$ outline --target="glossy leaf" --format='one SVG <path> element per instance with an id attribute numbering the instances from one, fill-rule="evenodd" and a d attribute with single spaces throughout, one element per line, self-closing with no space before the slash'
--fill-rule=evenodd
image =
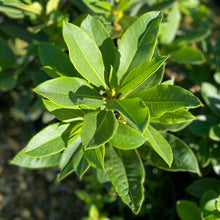
<path id="1" fill-rule="evenodd" d="M 68 23 L 64 23 L 63 29 L 63 33 L 64 39 L 68 47 L 69 51 L 70 59 L 74 66 L 82 76 L 90 82 L 98 87 L 102 86 L 107 89 L 107 86 L 105 82 L 104 69 L 103 59 L 100 51 L 98 47 L 88 34 L 80 28 L 72 24 Z"/>
<path id="2" fill-rule="evenodd" d="M 176 2 L 172 7 L 167 17 L 167 21 L 161 25 L 160 40 L 161 43 L 167 45 L 171 43 L 174 39 L 178 30 L 180 23 L 181 18 L 181 14 L 179 10 L 178 4 Z"/>
<path id="3" fill-rule="evenodd" d="M 110 142 L 114 147 L 125 150 L 133 149 L 137 148 L 143 144 L 147 139 L 146 137 L 142 136 L 140 132 L 139 132 L 135 129 L 131 127 L 126 124 L 120 122 L 116 132 L 112 139 L 111 138 Z"/>
<path id="4" fill-rule="evenodd" d="M 73 156 L 68 163 L 58 174 L 56 178 L 56 181 L 60 181 L 75 171 L 73 167 L 73 158 L 72 160 Z"/>
<path id="5" fill-rule="evenodd" d="M 60 172 L 57 176 L 57 179 L 55 180 L 59 181 L 75 171 L 77 175 L 81 178 L 88 169 L 89 167 L 89 165 L 86 160 L 83 153 L 83 149 L 81 144 L 80 141 L 80 136 L 77 136 L 77 137 L 72 144 L 69 145 L 68 148 L 66 148 L 62 155 L 60 162 L 61 171 Z"/>
<path id="6" fill-rule="evenodd" d="M 49 80 L 37 86 L 34 90 L 37 93 L 50 100 L 56 104 L 62 106 L 60 107 L 73 108 L 80 106 L 82 107 L 86 107 L 96 108 L 101 106 L 103 102 L 102 98 L 96 90 L 89 84 L 84 80 L 79 78 L 73 77 L 60 77 L 55 79 Z"/>
<path id="7" fill-rule="evenodd" d="M 125 93 L 124 97 L 125 96 L 130 92 L 135 89 L 142 84 L 152 75 L 156 72 L 165 61 L 168 58 L 164 56 L 162 57 L 158 57 L 154 58 L 151 60 L 146 62 L 135 68 L 127 74 L 125 76 L 122 80 L 120 87 L 120 91 L 122 94 Z"/>
<path id="8" fill-rule="evenodd" d="M 147 138 L 149 143 L 157 154 L 167 163 L 169 167 L 171 167 L 173 160 L 173 154 L 172 149 L 170 145 L 164 137 L 156 130 L 151 126 L 149 124 L 147 131 L 146 129 L 145 135 Z"/>
<path id="9" fill-rule="evenodd" d="M 108 102 L 107 101 L 106 107 L 110 110 L 112 110 L 120 112 L 120 113 L 126 122 L 127 122 L 134 127 L 135 127 L 141 131 L 143 134 L 149 123 L 149 119 L 150 115 L 149 114 L 149 110 L 144 103 L 140 98 L 134 98 L 132 99 L 115 100 Z"/>
<path id="10" fill-rule="evenodd" d="M 76 135 L 71 144 L 68 145 L 66 149 L 62 152 L 62 155 L 60 161 L 59 166 L 61 169 L 61 170 L 65 168 L 65 167 L 69 162 L 71 159 L 73 154 L 79 146 L 81 143 L 81 139 L 79 135 Z"/>
<path id="11" fill-rule="evenodd" d="M 105 150 L 105 146 L 103 146 L 93 149 L 86 150 L 84 153 L 84 155 L 89 164 L 93 167 L 97 169 L 105 170 L 104 169 L 104 162 Z"/>
<path id="12" fill-rule="evenodd" d="M 157 123 L 151 122 L 151 124 L 156 130 L 161 131 L 166 131 L 177 132 L 183 129 L 188 126 L 191 122 L 190 121 L 188 122 L 179 123 L 171 124 L 167 124 Z"/>
<path id="13" fill-rule="evenodd" d="M 80 145 L 76 150 L 73 155 L 72 159 L 73 163 L 73 167 L 77 175 L 78 175 L 81 179 L 82 177 L 89 168 L 90 166 L 87 161 L 84 155 L 84 153 L 82 145 Z"/>
<path id="14" fill-rule="evenodd" d="M 202 211 L 203 215 L 204 220 L 216 220 L 220 219 L 220 213 L 217 209 L 217 202 L 218 198 L 215 198 L 209 201 L 204 205 L 203 212 Z"/>
<path id="15" fill-rule="evenodd" d="M 39 168 L 43 168 L 50 167 L 58 165 L 61 157 L 61 153 L 59 153 L 45 157 L 41 158 L 36 158 L 30 157 L 24 154 L 25 152 L 25 148 L 17 154 L 10 162 L 13 164 L 24 167 L 28 168 L 32 168 L 34 169 Z"/>
<path id="16" fill-rule="evenodd" d="M 126 97 L 129 98 L 139 97 L 143 100 L 147 107 L 149 107 L 151 117 L 156 117 L 160 116 L 166 112 L 176 111 L 180 109 L 187 108 L 193 108 L 197 107 L 201 105 L 201 103 L 198 98 L 193 95 L 193 94 L 182 88 L 177 86 L 171 85 L 159 85 L 148 89 L 137 92 L 132 93 Z"/>
<path id="17" fill-rule="evenodd" d="M 109 141 L 114 135 L 117 129 L 118 125 L 118 123 L 112 111 L 107 111 L 103 110 L 101 111 L 97 111 L 88 113 L 85 115 L 82 129 L 81 133 L 82 143 L 85 149 L 85 150 L 99 147 L 103 145 Z"/>
<path id="18" fill-rule="evenodd" d="M 182 109 L 172 112 L 167 112 L 165 113 L 161 116 L 156 118 L 152 117 L 151 116 L 151 121 L 154 122 L 165 124 L 169 124 L 182 123 L 191 121 L 195 119 L 196 119 L 191 113 L 184 109 Z"/>
<path id="19" fill-rule="evenodd" d="M 144 25 L 146 25 L 146 29 L 145 30 L 138 40 L 138 46 L 137 51 L 128 70 L 129 71 L 137 67 L 143 63 L 149 60 L 153 57 L 154 54 L 157 41 L 157 37 L 159 29 L 159 25 L 160 25 L 162 18 L 162 14 L 159 12 L 156 16 L 152 13 L 156 13 L 154 12 L 148 12 L 151 18 L 151 21 L 148 23 Z M 146 12 L 145 15 L 147 14 Z"/>
<path id="20" fill-rule="evenodd" d="M 211 128 L 209 132 L 209 137 L 214 140 L 216 141 L 220 141 L 220 124 L 217 125 L 212 127 Z"/>
<path id="21" fill-rule="evenodd" d="M 203 193 L 201 200 L 200 198 L 200 204 L 201 208 L 203 208 L 207 202 L 213 199 L 218 197 L 218 193 L 214 190 L 212 189 L 210 189 L 206 191 Z"/>
<path id="22" fill-rule="evenodd" d="M 5 69 L 7 69 L 12 66 L 15 62 L 15 57 L 12 51 L 5 41 L 1 38 L 0 39 L 0 49 L 1 47 L 0 54 L 0 72 Z"/>
<path id="23" fill-rule="evenodd" d="M 156 39 L 156 32 L 157 34 L 159 24 L 161 20 L 161 13 L 157 12 L 150 12 L 146 13 L 137 19 L 126 31 L 123 35 L 120 41 L 118 49 L 118 53 L 116 59 L 116 63 L 115 67 L 117 72 L 118 80 L 119 81 L 125 73 L 129 70 L 138 66 L 142 63 L 146 61 L 151 59 L 154 52 Z"/>
<path id="24" fill-rule="evenodd" d="M 56 69 L 56 72 L 60 74 L 56 74 L 56 77 L 65 76 L 74 76 L 76 75 L 76 71 L 75 73 L 74 68 L 68 57 L 66 53 L 65 53 L 57 47 L 49 43 L 40 43 L 39 46 L 39 57 L 41 62 L 43 66 L 48 66 Z"/>
<path id="25" fill-rule="evenodd" d="M 146 89 L 151 88 L 157 85 L 161 84 L 163 78 L 165 67 L 165 65 L 162 65 L 159 69 L 140 85 L 134 90 L 134 92 L 141 91 Z"/>
<path id="26" fill-rule="evenodd" d="M 145 174 L 144 168 L 141 160 L 139 156 L 135 150 L 127 150 L 125 151 L 121 150 L 117 150 L 110 145 L 106 146 L 106 155 L 105 166 L 110 179 L 117 192 L 123 201 L 125 203 L 131 208 L 134 213 L 138 213 L 139 212 L 144 199 L 144 190 L 143 185 Z"/>
<path id="27" fill-rule="evenodd" d="M 33 157 L 44 157 L 52 155 L 64 150 L 67 144 L 68 137 L 70 130 L 67 128 L 71 126 L 68 124 L 60 123 L 56 123 L 48 126 L 35 135 L 29 142 L 25 148 L 24 153 L 25 155 Z"/>
<path id="28" fill-rule="evenodd" d="M 83 117 L 85 113 L 83 110 L 79 109 L 73 109 L 63 108 L 48 100 L 44 99 L 43 98 L 43 102 L 47 110 L 52 114 L 59 120 L 64 122 L 68 122 L 80 120 L 83 120 Z"/>
<path id="29" fill-rule="evenodd" d="M 204 63 L 205 62 L 205 58 L 203 54 L 199 49 L 189 46 L 183 46 L 185 47 L 181 47 L 181 48 L 170 53 L 170 60 L 180 63 L 200 64 Z"/>
<path id="30" fill-rule="evenodd" d="M 89 36 L 93 39 L 99 48 L 102 54 L 103 60 L 105 67 L 105 81 L 108 82 L 110 69 L 111 64 L 113 66 L 115 61 L 116 51 L 113 41 L 110 36 L 109 34 L 101 22 L 93 17 L 89 15 L 88 15 L 86 19 L 82 22 L 81 27 L 82 29 L 86 31 Z"/>
<path id="31" fill-rule="evenodd" d="M 182 200 L 177 202 L 177 210 L 178 216 L 179 216 L 181 220 L 201 220 L 201 215 L 199 207 L 194 203 L 190 201 L 186 200 Z"/>
<path id="32" fill-rule="evenodd" d="M 198 163 L 196 157 L 190 148 L 181 140 L 175 136 L 171 134 L 167 133 L 164 133 L 163 136 L 167 140 L 170 145 L 172 149 L 173 155 L 173 160 L 172 164 L 170 168 L 168 166 L 162 159 L 152 148 L 149 144 L 145 143 L 142 147 L 138 149 L 138 151 L 142 158 L 152 165 L 157 167 L 161 169 L 164 169 L 170 171 L 186 171 L 200 174 Z"/>
<path id="33" fill-rule="evenodd" d="M 218 116 L 220 115 L 220 94 L 218 90 L 215 86 L 210 83 L 206 82 L 203 82 L 201 88 L 201 93 L 203 98 L 208 106 L 212 111 L 213 112 Z"/>

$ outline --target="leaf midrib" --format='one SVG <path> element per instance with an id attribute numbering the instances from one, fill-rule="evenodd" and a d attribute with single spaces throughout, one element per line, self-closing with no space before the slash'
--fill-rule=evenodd
<path id="1" fill-rule="evenodd" d="M 157 101 L 147 101 L 143 100 L 145 104 L 146 103 L 150 103 L 149 104 L 153 103 L 157 103 L 160 104 L 162 103 L 171 104 L 169 103 L 173 104 L 171 103 L 178 104 L 182 104 L 183 103 L 190 104 L 194 101 L 187 101 L 189 102 L 183 101 L 159 101 L 161 102 Z M 197 104 L 199 105 L 193 106 L 194 107 L 198 106 L 201 104 Z"/>
<path id="2" fill-rule="evenodd" d="M 95 136 L 101 128 L 107 116 L 108 112 L 106 112 L 101 122 L 96 130 L 96 131 L 94 135 Z"/>
<path id="3" fill-rule="evenodd" d="M 42 93 L 37 91 L 38 90 L 34 90 L 39 94 L 45 96 L 44 94 L 52 94 L 59 95 L 74 97 L 79 96 L 80 97 L 93 98 L 102 99 L 102 97 L 101 96 L 97 96 L 87 95 L 74 93 L 74 95 L 72 95 L 67 93 L 63 93 L 59 92 L 61 93 L 55 92 L 46 92 Z"/>
<path id="4" fill-rule="evenodd" d="M 107 88 L 108 88 L 104 81 L 102 79 L 99 75 L 98 73 L 90 62 L 87 57 L 83 52 L 81 48 L 79 47 L 77 42 L 72 34 L 72 32 L 68 26 L 68 28 L 69 30 L 72 36 L 73 36 L 72 39 L 75 43 L 75 44 L 80 51 L 83 56 L 93 71 L 98 78 L 107 90 Z M 90 39 L 95 43 L 95 42 L 88 34 L 89 38 Z M 85 34 L 87 34 L 86 32 L 82 30 Z M 99 49 L 98 50 L 99 52 Z"/>
<path id="5" fill-rule="evenodd" d="M 131 91 L 134 91 L 140 86 L 154 74 L 163 64 L 163 61 L 160 66 L 158 68 L 154 69 L 154 71 L 149 74 L 146 78 L 139 83 L 139 84 L 129 91 L 123 94 L 124 95 L 120 98 L 123 98 L 127 96 L 131 93 L 133 92 Z M 132 78 L 132 79 L 123 85 L 122 88 L 125 87 L 132 82 L 135 78 Z M 126 77 L 128 75 L 127 73 Z M 155 62 L 154 64 L 156 64 Z M 151 68 L 150 66 L 149 68 Z"/>
<path id="6" fill-rule="evenodd" d="M 128 173 L 125 166 L 124 167 L 124 163 L 123 159 L 119 154 L 119 152 L 116 153 L 119 155 L 119 159 L 120 158 L 123 165 L 123 168 L 125 175 L 128 186 L 128 190 L 129 188 L 128 193 L 129 197 L 131 200 L 130 208 L 131 206 L 132 210 L 134 208 L 135 210 L 136 206 L 135 208 L 135 202 L 133 201 L 135 201 L 131 192 L 131 186 L 130 182 L 131 182 L 133 181 L 129 181 L 128 178 Z"/>

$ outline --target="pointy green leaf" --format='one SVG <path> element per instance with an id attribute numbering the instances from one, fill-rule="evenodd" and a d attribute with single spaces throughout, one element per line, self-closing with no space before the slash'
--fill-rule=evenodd
<path id="1" fill-rule="evenodd" d="M 60 181 L 75 171 L 73 167 L 73 163 L 72 158 L 71 158 L 67 165 L 57 174 L 56 181 Z"/>
<path id="2" fill-rule="evenodd" d="M 147 138 L 141 135 L 142 134 L 135 129 L 127 125 L 120 122 L 117 130 L 115 134 L 111 140 L 110 141 L 110 142 L 114 147 L 125 150 L 133 149 L 137 148 L 142 145 L 146 140 L 147 142 Z"/>
<path id="3" fill-rule="evenodd" d="M 103 59 L 100 51 L 97 45 L 96 44 L 86 32 L 77 26 L 69 23 L 64 23 L 63 28 L 63 36 L 69 50 L 70 58 L 70 59 L 74 66 L 82 76 L 90 82 L 98 87 L 103 86 L 104 88 L 108 88 L 105 82 L 104 69 Z"/>
<path id="4" fill-rule="evenodd" d="M 144 168 L 141 160 L 139 156 L 135 150 L 117 150 L 110 145 L 106 145 L 106 153 L 105 166 L 110 179 L 117 192 L 123 201 L 125 203 L 131 208 L 133 212 L 137 214 L 139 212 L 144 199 L 144 190 L 143 185 L 145 174 Z"/>
<path id="5" fill-rule="evenodd" d="M 162 135 L 164 136 L 170 145 L 172 149 L 173 153 L 173 162 L 170 168 L 168 166 L 164 161 L 152 148 L 148 143 L 146 143 L 140 148 L 138 150 L 139 153 L 142 158 L 152 165 L 157 167 L 161 169 L 164 169 L 170 171 L 186 171 L 200 174 L 198 163 L 196 157 L 192 151 L 183 141 L 171 134 L 167 133 L 163 133 Z"/>
<path id="6" fill-rule="evenodd" d="M 157 154 L 167 163 L 169 167 L 171 167 L 173 159 L 173 154 L 172 149 L 170 145 L 162 135 L 156 130 L 151 126 L 149 124 L 147 131 L 146 129 L 145 136 L 147 137 L 148 141 Z"/>
<path id="7" fill-rule="evenodd" d="M 84 80 L 79 78 L 73 77 L 63 77 L 65 76 L 46 81 L 37 86 L 34 90 L 37 93 L 48 99 L 58 105 L 65 108 L 78 108 L 78 106 L 83 107 L 88 107 L 95 108 L 100 107 L 103 103 L 102 97 L 99 94 L 93 87 Z"/>
<path id="8" fill-rule="evenodd" d="M 64 169 L 64 168 L 69 162 L 72 157 L 73 153 L 74 153 L 81 143 L 81 139 L 79 135 L 75 135 L 75 138 L 73 140 L 62 153 L 62 155 L 60 160 L 59 167 L 62 169 L 60 170 Z"/>
<path id="9" fill-rule="evenodd" d="M 77 109 L 63 108 L 48 100 L 44 99 L 43 98 L 43 102 L 48 111 L 52 114 L 59 120 L 64 122 L 68 122 L 80 120 L 83 120 L 83 117 L 85 113 L 83 110 L 79 109 Z"/>
<path id="10" fill-rule="evenodd" d="M 90 166 L 85 157 L 84 154 L 83 146 L 81 144 L 76 150 L 76 152 L 75 150 L 72 158 L 73 166 L 73 167 L 77 175 L 81 178 L 82 178 L 82 177 L 89 168 Z"/>
<path id="11" fill-rule="evenodd" d="M 167 21 L 164 23 L 162 23 L 160 33 L 160 42 L 167 45 L 171 43 L 174 40 L 179 27 L 181 18 L 181 15 L 178 4 L 176 2 L 172 7 L 167 17 Z"/>
<path id="12" fill-rule="evenodd" d="M 129 98 L 139 97 L 143 100 L 147 107 L 149 107 L 151 117 L 158 117 L 162 115 L 166 112 L 176 111 L 180 109 L 187 108 L 195 108 L 201 105 L 201 103 L 198 98 L 188 91 L 180 87 L 172 85 L 159 85 L 148 89 L 132 93 L 126 97 Z"/>
<path id="13" fill-rule="evenodd" d="M 177 132 L 183 129 L 188 126 L 191 122 L 189 120 L 188 122 L 178 123 L 171 124 L 167 124 L 157 123 L 151 122 L 151 124 L 156 130 L 161 131 L 166 131 Z"/>
<path id="14" fill-rule="evenodd" d="M 115 67 L 117 72 L 118 80 L 119 81 L 125 73 L 129 70 L 129 71 L 138 66 L 142 63 L 152 58 L 154 52 L 156 40 L 159 24 L 161 20 L 162 16 L 160 12 L 148 12 L 143 15 L 134 22 L 126 31 L 123 35 L 120 41 L 118 49 L 118 53 L 116 56 L 116 63 Z"/>
<path id="15" fill-rule="evenodd" d="M 163 116 L 157 117 L 151 117 L 151 122 L 155 122 L 165 124 L 169 124 L 182 123 L 191 121 L 195 119 L 196 119 L 191 113 L 184 109 L 182 109 L 172 112 L 167 112 L 162 115 Z"/>
<path id="16" fill-rule="evenodd" d="M 70 124 L 59 123 L 55 123 L 48 126 L 35 135 L 29 142 L 25 148 L 24 153 L 25 155 L 33 157 L 44 157 L 52 155 L 64 150 L 67 145 L 68 137 L 70 130 Z"/>
<path id="17" fill-rule="evenodd" d="M 41 158 L 36 158 L 30 157 L 24 154 L 25 152 L 25 148 L 17 154 L 10 162 L 13 164 L 24 167 L 29 168 L 35 168 L 33 169 L 39 168 L 43 168 L 50 167 L 58 165 L 61 157 L 61 153 L 59 153 L 45 157 Z"/>
<path id="18" fill-rule="evenodd" d="M 85 151 L 84 150 L 84 155 L 89 164 L 93 167 L 97 169 L 105 170 L 104 169 L 104 162 L 105 150 L 105 146 L 103 146 L 93 149 L 89 149 Z"/>
<path id="19" fill-rule="evenodd" d="M 137 67 L 141 64 L 151 59 L 152 58 L 155 51 L 156 43 L 157 43 L 157 39 L 159 28 L 162 18 L 162 14 L 160 13 L 155 16 L 154 12 L 148 12 L 151 20 L 150 21 L 148 24 L 144 24 L 148 27 L 146 29 L 140 37 L 140 39 L 138 39 L 138 48 L 136 53 L 128 70 L 129 71 Z"/>
<path id="20" fill-rule="evenodd" d="M 52 44 L 48 43 L 40 43 L 39 46 L 39 57 L 41 62 L 43 66 L 47 66 L 57 69 L 55 70 L 61 74 L 57 74 L 54 70 L 54 73 L 56 73 L 56 77 L 65 76 L 76 76 L 76 73 L 73 66 L 68 57 L 66 53 L 65 53 L 60 49 Z"/>
<path id="21" fill-rule="evenodd" d="M 155 86 L 161 84 L 163 78 L 165 67 L 165 65 L 162 65 L 159 69 L 141 84 L 133 91 L 131 92 L 135 92 L 143 90 L 154 87 Z"/>
<path id="22" fill-rule="evenodd" d="M 118 125 L 118 123 L 112 111 L 107 111 L 104 110 L 100 111 L 96 111 L 85 114 L 84 121 L 81 133 L 82 143 L 85 149 L 85 150 L 95 148 L 103 145 L 111 139 L 115 133 L 117 129 Z"/>
<path id="23" fill-rule="evenodd" d="M 111 38 L 109 34 L 101 22 L 93 17 L 89 15 L 88 15 L 86 19 L 81 23 L 81 28 L 86 31 L 89 36 L 93 39 L 99 48 L 102 54 L 103 60 L 105 67 L 105 82 L 108 82 L 110 69 L 111 64 L 113 67 L 115 60 L 116 50 L 112 39 Z"/>
<path id="24" fill-rule="evenodd" d="M 133 69 L 125 75 L 126 76 L 122 78 L 122 81 L 120 87 L 120 91 L 122 94 L 125 93 L 123 96 L 125 96 L 133 90 L 134 90 L 139 86 L 145 82 L 149 77 L 155 73 L 166 60 L 168 58 L 165 56 L 161 57 L 156 57 L 149 61 L 147 61 L 144 63 Z"/>
<path id="25" fill-rule="evenodd" d="M 138 129 L 143 133 L 147 127 L 149 122 L 149 117 L 150 117 L 148 108 L 140 98 L 135 98 L 131 99 L 115 100 L 108 102 L 107 101 L 106 107 L 110 110 L 118 111 L 123 116 L 124 120 L 134 127 Z"/>
<path id="26" fill-rule="evenodd" d="M 59 174 L 57 175 L 57 179 L 55 180 L 59 181 L 66 177 L 68 175 L 75 171 L 77 175 L 81 178 L 89 168 L 89 165 L 87 161 L 84 156 L 83 149 L 83 148 L 80 142 L 80 136 L 78 136 L 72 144 L 71 143 L 67 149 L 63 152 L 62 157 L 60 163 L 61 170 Z"/>

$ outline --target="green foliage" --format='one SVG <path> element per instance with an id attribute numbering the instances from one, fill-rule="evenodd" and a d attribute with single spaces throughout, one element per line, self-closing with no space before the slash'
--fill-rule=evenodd
<path id="1" fill-rule="evenodd" d="M 219 185 L 219 181 L 218 179 L 210 178 L 203 178 L 205 179 L 198 180 L 194 182 L 187 188 L 187 192 L 196 197 L 200 199 L 200 207 L 199 207 L 194 203 L 188 200 L 184 200 L 178 201 L 177 206 L 177 213 L 181 220 L 193 219 L 216 220 L 220 218 L 219 203 L 219 194 L 220 190 Z"/>
<path id="2" fill-rule="evenodd" d="M 196 158 L 194 154 L 190 148 L 182 141 L 178 138 L 171 134 L 167 133 L 162 133 L 164 137 L 168 140 L 172 149 L 173 155 L 173 161 L 171 167 L 168 167 L 166 163 L 158 156 L 148 143 L 146 143 L 140 148 L 138 150 L 142 158 L 154 166 L 158 167 L 158 168 L 167 170 L 172 171 L 186 171 L 186 170 L 197 173 L 200 173 L 198 163 Z"/>
<path id="3" fill-rule="evenodd" d="M 126 31 L 121 38 L 118 48 L 116 48 L 105 27 L 93 17 L 89 16 L 82 22 L 80 27 L 67 22 L 63 23 L 63 37 L 69 51 L 70 63 L 65 53 L 56 47 L 46 43 L 41 43 L 39 47 L 40 58 L 45 70 L 52 79 L 43 82 L 33 90 L 43 97 L 43 102 L 48 111 L 61 121 L 48 126 L 33 137 L 25 148 L 13 159 L 12 163 L 27 167 L 41 167 L 54 165 L 54 157 L 57 156 L 60 172 L 57 177 L 58 182 L 74 171 L 81 179 L 90 166 L 105 173 L 124 203 L 128 205 L 135 214 L 139 212 L 144 199 L 144 185 L 145 171 L 141 157 L 156 166 L 172 171 L 179 170 L 200 173 L 196 159 L 187 146 L 174 136 L 162 134 L 156 128 L 156 124 L 162 123 L 167 125 L 184 123 L 195 119 L 187 110 L 198 107 L 202 104 L 195 96 L 181 87 L 167 84 L 161 84 L 166 56 L 155 56 L 155 50 L 158 30 L 162 17 L 161 12 L 149 12 L 138 18 Z M 118 6 L 121 10 L 127 6 L 122 3 Z M 100 2 L 105 9 L 107 5 Z M 59 59 L 61 63 L 57 63 L 55 59 Z M 146 154 L 146 150 L 152 152 Z M 180 160 L 186 160 L 182 164 Z M 44 55 L 47 50 L 48 56 Z M 34 159 L 32 164 L 30 158 Z"/>
<path id="4" fill-rule="evenodd" d="M 215 1 L 185 0 L 127 0 L 113 1 L 87 0 L 61 1 L 5 0 L 0 2 L 1 23 L 0 28 L 0 90 L 1 106 L 0 119 L 4 130 L 11 121 L 31 122 L 31 127 L 43 127 L 38 122 L 51 123 L 31 139 L 27 146 L 17 154 L 11 163 L 29 168 L 60 167 L 56 180 L 60 181 L 74 172 L 81 178 L 86 174 L 83 184 L 88 180 L 91 191 L 96 193 L 77 192 L 78 197 L 88 204 L 89 215 L 87 219 L 103 219 L 112 213 L 123 215 L 126 208 L 118 201 L 111 205 L 115 208 L 109 207 L 109 200 L 115 201 L 117 193 L 127 205 L 136 213 L 151 220 L 174 218 L 174 207 L 158 214 L 158 210 L 164 210 L 170 198 L 175 205 L 176 193 L 184 190 L 180 181 L 187 182 L 197 178 L 194 174 L 186 175 L 182 174 L 179 181 L 176 176 L 162 171 L 186 171 L 198 174 L 202 178 L 192 183 L 186 190 L 189 194 L 188 199 L 177 202 L 177 213 L 180 219 L 219 219 L 219 180 L 206 177 L 219 175 L 220 167 L 220 110 L 219 106 L 220 62 L 220 54 L 218 7 L 211 11 L 210 7 Z M 158 187 L 163 187 L 169 192 L 167 185 L 173 189 L 167 196 L 161 196 Z M 195 109 L 202 103 L 187 90 L 191 91 L 202 98 L 203 108 Z M 32 93 L 32 88 L 41 97 L 43 102 Z M 108 189 L 108 194 L 104 194 L 98 187 Z M 123 219 L 133 219 L 129 213 Z M 88 179 L 90 172 L 94 172 L 93 177 Z M 101 184 L 97 183 L 95 172 Z M 140 210 L 145 195 L 145 203 Z M 43 111 L 43 104 L 48 111 Z"/>

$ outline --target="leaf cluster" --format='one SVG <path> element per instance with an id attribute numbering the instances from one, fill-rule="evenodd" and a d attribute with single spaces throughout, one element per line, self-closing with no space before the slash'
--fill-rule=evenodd
<path id="1" fill-rule="evenodd" d="M 74 171 L 81 178 L 90 166 L 107 174 L 110 181 L 121 198 L 135 213 L 139 212 L 144 199 L 144 191 L 143 184 L 145 176 L 145 172 L 142 159 L 160 168 L 173 171 L 187 171 L 199 173 L 197 161 L 192 151 L 183 142 L 173 135 L 159 132 L 156 126 L 171 125 L 181 128 L 195 118 L 189 111 L 190 108 L 195 108 L 201 105 L 199 99 L 183 88 L 162 81 L 167 56 L 160 56 L 155 53 L 158 32 L 162 17 L 160 12 L 155 11 L 144 14 L 133 23 L 121 37 L 119 45 L 115 45 L 109 34 L 101 22 L 90 15 L 82 22 L 80 27 L 70 23 L 63 23 L 63 36 L 69 52 L 70 61 L 66 54 L 50 44 L 40 44 L 40 50 L 41 60 L 48 75 L 53 78 L 38 85 L 34 91 L 43 97 L 43 102 L 48 111 L 54 115 L 60 122 L 49 125 L 33 137 L 24 149 L 13 159 L 11 163 L 31 168 L 48 167 L 57 165 L 61 168 L 57 178 L 58 182 Z"/>

